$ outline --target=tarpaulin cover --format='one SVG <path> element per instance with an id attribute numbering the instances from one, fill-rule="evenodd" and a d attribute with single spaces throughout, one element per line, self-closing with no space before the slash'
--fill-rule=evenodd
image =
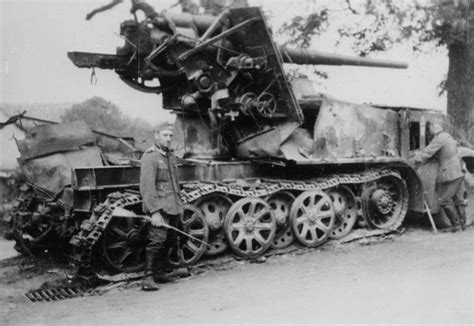
<path id="1" fill-rule="evenodd" d="M 54 154 L 47 156 L 33 159 L 23 162 L 22 167 L 23 171 L 29 182 L 56 194 L 60 191 L 67 185 L 71 183 L 71 169 L 78 167 L 103 166 L 102 162 L 100 149 L 97 147 L 88 147 L 81 150 Z"/>
<path id="2" fill-rule="evenodd" d="M 40 125 L 31 129 L 29 133 L 24 140 L 18 140 L 17 143 L 21 156 L 22 161 L 42 156 L 49 154 L 80 149 L 82 145 L 94 143 L 96 142 L 96 137 L 89 127 L 82 121 L 75 121 L 75 122 L 60 124 L 48 124 Z"/>

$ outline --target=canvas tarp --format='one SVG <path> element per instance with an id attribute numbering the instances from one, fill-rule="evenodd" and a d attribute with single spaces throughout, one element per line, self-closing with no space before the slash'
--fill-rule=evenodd
<path id="1" fill-rule="evenodd" d="M 73 121 L 75 122 L 60 124 L 45 124 L 37 126 L 31 129 L 25 139 L 16 141 L 20 152 L 22 161 L 54 153 L 77 150 L 82 146 L 88 144 L 96 143 L 96 137 L 90 128 L 82 121 Z"/>
<path id="2" fill-rule="evenodd" d="M 88 147 L 81 150 L 61 153 L 58 153 L 51 155 L 33 159 L 23 162 L 22 167 L 23 171 L 30 182 L 55 194 L 59 192 L 67 185 L 71 183 L 71 168 L 93 166 L 103 166 L 102 162 L 100 149 L 97 147 Z"/>

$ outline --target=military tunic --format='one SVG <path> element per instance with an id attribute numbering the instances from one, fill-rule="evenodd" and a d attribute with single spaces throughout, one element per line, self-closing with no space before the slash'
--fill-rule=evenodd
<path id="1" fill-rule="evenodd" d="M 443 208 L 453 204 L 453 199 L 458 190 L 461 185 L 464 176 L 457 150 L 457 143 L 449 133 L 442 131 L 441 130 L 433 139 L 430 144 L 418 153 L 414 158 L 415 161 L 422 163 L 431 158 L 434 158 L 438 161 L 439 165 L 437 173 L 436 187 L 440 203 Z"/>
<path id="2" fill-rule="evenodd" d="M 437 175 L 437 183 L 445 183 L 463 177 L 463 174 L 459 156 L 458 155 L 456 142 L 449 133 L 442 131 L 435 136 L 428 146 L 419 152 L 414 160 L 422 163 L 431 158 L 436 158 L 439 164 Z"/>
<path id="3" fill-rule="evenodd" d="M 155 145 L 144 153 L 141 160 L 140 181 L 140 190 L 143 200 L 143 208 L 145 213 L 150 214 L 158 212 L 170 215 L 176 215 L 182 213 L 182 203 L 179 196 L 179 183 L 177 173 L 177 161 L 172 150 L 165 151 Z"/>
<path id="4" fill-rule="evenodd" d="M 178 215 L 182 213 L 182 203 L 179 196 L 179 184 L 177 172 L 177 161 L 172 150 L 164 150 L 155 145 L 144 153 L 141 160 L 140 177 L 140 190 L 142 197 L 144 213 L 151 215 L 157 211 L 161 214 L 165 223 L 172 225 L 176 225 Z M 166 244 L 168 236 L 168 230 L 163 227 L 155 227 L 149 223 L 147 231 L 148 231 L 146 248 L 147 253 L 147 257 L 156 257 L 155 260 L 147 258 L 147 264 L 146 269 L 155 271 L 164 269 L 167 249 Z"/>

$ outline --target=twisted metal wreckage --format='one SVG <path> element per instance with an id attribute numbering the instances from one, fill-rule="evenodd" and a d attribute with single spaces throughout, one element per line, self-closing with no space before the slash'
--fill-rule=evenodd
<path id="1" fill-rule="evenodd" d="M 445 117 L 440 112 L 413 108 L 350 104 L 315 93 L 307 79 L 294 79 L 291 84 L 284 72 L 284 64 L 341 65 L 394 68 L 407 68 L 404 63 L 349 57 L 277 46 L 259 8 L 238 8 L 225 10 L 219 17 L 158 13 L 144 1 L 132 1 L 134 18 L 121 23 L 120 34 L 126 40 L 115 55 L 73 52 L 67 55 L 80 68 L 113 69 L 120 79 L 138 91 L 161 94 L 163 109 L 173 111 L 176 116 L 173 145 L 180 159 L 181 196 L 186 206 L 178 227 L 200 241 L 177 233 L 168 256 L 170 264 L 182 267 L 196 263 L 203 255 L 214 256 L 229 250 L 244 258 L 260 257 L 270 248 L 284 248 L 296 241 L 308 247 L 318 247 L 331 238 L 339 239 L 349 234 L 354 227 L 395 231 L 402 223 L 409 212 L 424 213 L 424 198 L 435 214 L 439 211 L 435 190 L 436 163 L 432 162 L 415 171 L 407 162 L 409 155 L 426 146 L 429 121 L 443 121 Z M 80 122 L 67 124 L 45 125 L 34 128 L 25 140 L 17 141 L 21 156 L 20 163 L 28 182 L 11 218 L 16 241 L 23 250 L 59 248 L 74 259 L 82 271 L 106 267 L 111 272 L 137 272 L 143 268 L 145 220 L 136 217 L 143 215 L 138 187 L 140 153 L 132 142 L 102 137 Z M 463 157 L 469 171 L 474 171 L 474 151 L 464 148 Z M 440 214 L 437 219 L 438 226 L 447 226 L 447 220 Z M 474 189 L 467 187 L 465 198 L 473 197 Z M 117 209 L 126 210 L 129 214 L 113 216 Z M 143 11 L 145 18 L 140 21 L 135 14 Z M 470 217 L 474 212 L 472 203 L 468 210 Z"/>

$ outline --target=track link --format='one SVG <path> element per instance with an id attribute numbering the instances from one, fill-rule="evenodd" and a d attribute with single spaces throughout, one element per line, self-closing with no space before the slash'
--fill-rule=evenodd
<path id="1" fill-rule="evenodd" d="M 249 197 L 258 197 L 263 198 L 283 190 L 301 192 L 311 190 L 324 190 L 343 185 L 364 185 L 378 180 L 385 177 L 392 177 L 404 182 L 397 171 L 386 169 L 382 169 L 363 172 L 364 173 L 334 175 L 302 181 L 275 179 L 250 179 L 231 182 L 191 182 L 183 185 L 180 195 L 183 203 L 188 204 L 196 201 L 204 196 L 217 193 L 244 198 Z M 82 223 L 78 234 L 72 237 L 70 243 L 77 248 L 75 258 L 80 269 L 86 269 L 91 268 L 92 254 L 93 247 L 98 241 L 112 218 L 112 212 L 117 207 L 124 207 L 142 202 L 139 193 L 117 192 L 109 195 L 104 203 L 98 205 L 94 210 L 90 218 Z M 404 200 L 398 220 L 391 225 L 389 229 L 395 229 L 400 226 L 408 210 L 408 200 Z"/>

